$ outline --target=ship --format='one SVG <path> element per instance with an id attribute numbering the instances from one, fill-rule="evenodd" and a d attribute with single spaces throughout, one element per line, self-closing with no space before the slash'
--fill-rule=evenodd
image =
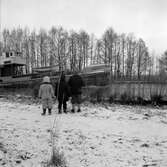
<path id="1" fill-rule="evenodd" d="M 11 50 L 9 51 L 3 52 L 1 56 L 0 57 L 0 87 L 9 87 L 17 85 L 22 86 L 22 87 L 28 85 L 33 85 L 41 82 L 43 77 L 47 75 L 48 76 L 50 76 L 52 83 L 57 82 L 59 78 L 62 71 L 59 70 L 58 65 L 45 67 L 32 68 L 32 72 L 31 73 L 27 73 L 26 63 L 26 59 L 24 58 L 23 57 L 21 52 Z M 84 68 L 79 74 L 84 78 L 85 82 L 89 85 L 104 85 L 110 70 L 110 67 L 105 65 L 106 64 L 98 64 L 94 65 L 91 65 Z M 66 76 L 67 74 L 67 79 L 73 74 L 71 71 L 67 70 L 65 72 Z"/>

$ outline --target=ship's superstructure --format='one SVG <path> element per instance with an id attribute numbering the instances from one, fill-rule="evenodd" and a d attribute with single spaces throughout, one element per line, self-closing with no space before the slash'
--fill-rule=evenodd
<path id="1" fill-rule="evenodd" d="M 21 76 L 26 74 L 26 61 L 25 59 L 21 57 L 21 52 L 11 51 L 7 51 L 9 52 L 3 52 L 1 57 L 0 55 L 0 81 L 2 82 L 6 81 L 10 81 L 11 78 L 13 78 Z"/>

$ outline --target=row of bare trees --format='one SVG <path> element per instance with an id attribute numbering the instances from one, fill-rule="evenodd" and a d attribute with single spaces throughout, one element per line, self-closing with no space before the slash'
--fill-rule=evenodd
<path id="1" fill-rule="evenodd" d="M 159 59 L 159 73 L 160 77 L 166 80 L 167 78 L 167 49 L 161 56 Z"/>
<path id="2" fill-rule="evenodd" d="M 27 28 L 23 29 L 19 28 L 11 30 L 4 29 L 2 33 L 2 41 L 0 41 L 0 52 L 8 50 L 14 50 L 21 51 L 23 56 L 26 60 L 27 64 L 27 71 L 31 72 L 32 68 L 36 67 L 51 66 L 58 65 L 59 70 L 67 70 L 65 69 L 73 70 L 76 68 L 80 70 L 91 64 L 97 64 L 101 63 L 110 65 L 111 71 L 111 75 L 117 78 L 121 78 L 122 77 L 130 79 L 135 76 L 138 80 L 143 76 L 148 76 L 154 74 L 154 59 L 150 55 L 147 47 L 145 43 L 142 39 L 136 39 L 133 34 L 118 34 L 111 28 L 107 29 L 99 40 L 93 34 L 89 34 L 83 30 L 79 32 L 71 31 L 69 32 L 61 27 L 53 27 L 48 31 L 42 29 L 38 32 L 34 31 L 31 31 Z"/>

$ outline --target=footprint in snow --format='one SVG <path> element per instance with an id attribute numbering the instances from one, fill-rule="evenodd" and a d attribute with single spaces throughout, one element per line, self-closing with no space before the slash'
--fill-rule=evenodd
<path id="1" fill-rule="evenodd" d="M 167 124 L 167 121 L 161 120 L 160 122 L 162 123 Z"/>
<path id="2" fill-rule="evenodd" d="M 150 147 L 149 144 L 145 143 L 140 146 L 142 147 L 148 147 L 146 148 Z"/>

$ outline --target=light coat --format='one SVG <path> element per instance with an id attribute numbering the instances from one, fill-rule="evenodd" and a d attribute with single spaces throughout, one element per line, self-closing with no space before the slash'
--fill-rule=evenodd
<path id="1" fill-rule="evenodd" d="M 42 83 L 39 90 L 39 98 L 44 99 L 52 99 L 54 97 L 54 93 L 52 85 L 49 83 Z"/>
<path id="2" fill-rule="evenodd" d="M 52 107 L 53 100 L 52 100 L 54 97 L 54 92 L 53 87 L 50 82 L 50 78 L 49 77 L 45 77 L 43 78 L 43 82 L 40 86 L 39 93 L 39 98 L 43 99 L 42 100 L 42 105 L 43 109 L 49 108 L 50 110 Z"/>

